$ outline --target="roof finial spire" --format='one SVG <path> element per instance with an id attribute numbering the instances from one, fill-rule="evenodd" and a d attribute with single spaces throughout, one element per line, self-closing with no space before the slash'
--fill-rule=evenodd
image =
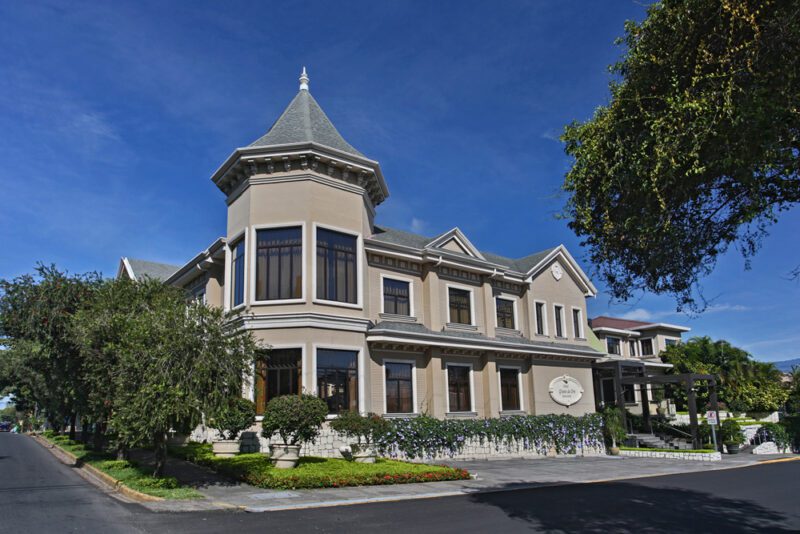
<path id="1" fill-rule="evenodd" d="M 300 78 L 299 77 L 300 84 L 299 89 L 308 91 L 309 89 L 309 78 L 306 72 L 306 69 L 304 65 L 302 71 Z"/>

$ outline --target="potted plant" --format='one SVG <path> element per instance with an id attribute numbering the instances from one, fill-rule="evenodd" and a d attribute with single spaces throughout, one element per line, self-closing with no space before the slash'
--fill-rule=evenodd
<path id="1" fill-rule="evenodd" d="M 331 428 L 338 433 L 357 441 L 349 443 L 349 450 L 340 451 L 347 460 L 353 460 L 358 463 L 375 463 L 377 455 L 372 445 L 377 437 L 387 430 L 388 423 L 384 418 L 372 413 L 362 416 L 358 412 L 351 411 L 341 414 L 331 422 Z"/>
<path id="2" fill-rule="evenodd" d="M 243 431 L 252 426 L 255 420 L 255 406 L 253 402 L 241 397 L 236 397 L 218 410 L 210 420 L 210 426 L 218 431 L 223 439 L 212 441 L 212 450 L 216 457 L 231 457 L 236 455 L 239 451 L 238 435 Z"/>
<path id="3" fill-rule="evenodd" d="M 620 409 L 615 407 L 608 407 L 603 412 L 603 430 L 607 440 L 612 444 L 609 449 L 610 455 L 619 455 L 619 451 L 618 443 L 626 440 L 627 434 L 622 421 L 622 414 Z"/>
<path id="4" fill-rule="evenodd" d="M 745 438 L 740 426 L 734 419 L 725 419 L 720 426 L 720 432 L 721 438 L 729 454 L 736 454 L 740 452 L 740 446 L 745 442 Z"/>
<path id="5" fill-rule="evenodd" d="M 318 435 L 321 427 L 328 413 L 328 408 L 325 402 L 316 396 L 305 394 L 301 395 L 288 395 L 275 398 L 268 402 L 262 422 L 262 435 L 270 440 L 277 434 L 281 442 L 270 442 L 270 457 L 274 466 L 278 468 L 294 468 L 299 461 L 300 449 L 304 442 L 313 442 Z"/>

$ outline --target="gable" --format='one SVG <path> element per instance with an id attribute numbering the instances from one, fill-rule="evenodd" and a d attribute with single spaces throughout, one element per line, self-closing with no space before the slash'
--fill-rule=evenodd
<path id="1" fill-rule="evenodd" d="M 438 249 L 465 255 L 483 260 L 485 259 L 478 249 L 474 246 L 462 232 L 457 227 L 435 238 L 426 245 L 425 249 Z"/>
<path id="2" fill-rule="evenodd" d="M 469 251 L 468 251 L 454 238 L 441 245 L 439 248 L 466 255 L 471 255 Z"/>

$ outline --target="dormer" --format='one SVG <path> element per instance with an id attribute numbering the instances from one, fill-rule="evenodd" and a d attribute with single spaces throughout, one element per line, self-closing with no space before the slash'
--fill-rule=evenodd
<path id="1" fill-rule="evenodd" d="M 437 250 L 442 250 L 457 254 L 463 255 L 480 260 L 487 261 L 481 253 L 469 240 L 457 226 L 451 230 L 440 235 L 426 244 L 425 249 L 430 251 Z"/>
<path id="2" fill-rule="evenodd" d="M 246 147 L 236 149 L 212 176 L 212 180 L 222 192 L 227 195 L 229 204 L 247 187 L 250 179 L 257 175 L 287 174 L 300 171 L 311 172 L 363 188 L 370 210 L 387 199 L 389 192 L 378 162 L 366 157 L 343 138 L 309 91 L 309 79 L 303 67 L 299 91 L 268 132 Z"/>

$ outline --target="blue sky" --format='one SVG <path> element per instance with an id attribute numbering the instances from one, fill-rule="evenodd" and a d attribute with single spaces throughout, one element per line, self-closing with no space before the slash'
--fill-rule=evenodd
<path id="1" fill-rule="evenodd" d="M 0 0 L 0 225 L 0 278 L 26 273 L 41 259 L 75 272 L 97 270 L 113 276 L 121 255 L 181 264 L 225 232 L 224 198 L 208 178 L 235 147 L 248 144 L 265 132 L 295 94 L 300 66 L 308 66 L 312 92 L 346 139 L 381 164 L 392 195 L 378 210 L 378 222 L 432 236 L 457 225 L 482 249 L 517 257 L 563 242 L 579 260 L 584 256 L 577 239 L 556 216 L 566 200 L 559 188 L 569 163 L 557 138 L 566 122 L 585 119 L 608 98 L 608 66 L 621 52 L 613 43 L 627 19 L 642 19 L 645 9 L 640 1 L 574 2 L 475 2 L 171 2 L 16 2 Z M 607 314 L 690 325 L 693 334 L 725 338 L 767 361 L 800 357 L 800 285 L 784 278 L 800 261 L 797 249 L 800 214 L 795 209 L 782 216 L 748 271 L 736 251 L 727 254 L 703 288 L 712 305 L 700 318 L 680 315 L 669 298 L 644 295 L 632 302 L 611 304 L 604 293 L 589 302 L 590 315 Z"/>

